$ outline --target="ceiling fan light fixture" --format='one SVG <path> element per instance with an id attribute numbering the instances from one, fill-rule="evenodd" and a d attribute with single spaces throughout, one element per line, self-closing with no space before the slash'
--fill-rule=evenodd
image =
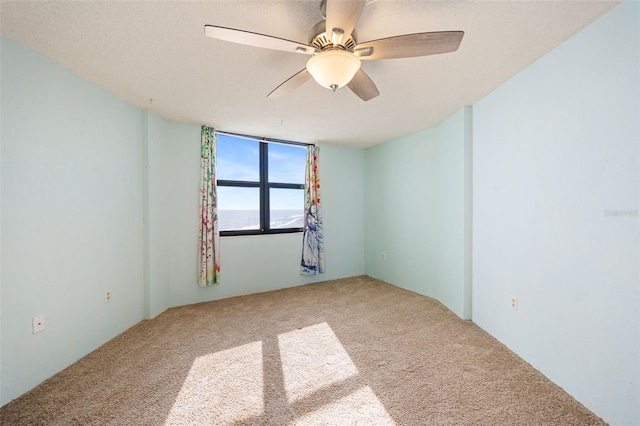
<path id="1" fill-rule="evenodd" d="M 360 68 L 361 62 L 359 58 L 352 53 L 344 50 L 336 49 L 324 51 L 310 58 L 307 63 L 306 68 L 318 84 L 329 89 L 335 90 L 348 84 Z"/>

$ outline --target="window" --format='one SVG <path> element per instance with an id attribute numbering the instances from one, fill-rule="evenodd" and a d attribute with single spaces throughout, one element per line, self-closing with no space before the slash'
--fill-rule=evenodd
<path id="1" fill-rule="evenodd" d="M 303 227 L 304 205 L 304 185 L 306 161 L 306 144 L 272 140 L 218 132 L 216 160 L 219 230 L 222 236 L 301 232 Z"/>

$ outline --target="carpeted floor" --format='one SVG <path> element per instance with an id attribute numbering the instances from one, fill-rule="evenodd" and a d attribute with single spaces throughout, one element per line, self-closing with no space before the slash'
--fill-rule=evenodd
<path id="1" fill-rule="evenodd" d="M 365 276 L 170 309 L 152 320 L 143 321 L 31 391 L 0 409 L 1 425 L 73 424 L 120 425 L 256 425 L 595 425 L 606 423 L 473 323 L 461 320 L 438 302 Z"/>

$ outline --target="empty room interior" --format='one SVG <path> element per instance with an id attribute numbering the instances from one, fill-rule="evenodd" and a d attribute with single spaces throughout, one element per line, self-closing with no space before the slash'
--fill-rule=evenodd
<path id="1" fill-rule="evenodd" d="M 589 424 L 640 425 L 640 5 L 638 1 L 208 1 L 1 1 L 0 6 L 1 195 L 0 202 L 0 424 Z M 257 222 L 240 222 L 250 209 L 231 194 L 252 193 Z M 300 171 L 291 181 L 274 177 L 280 167 Z M 255 168 L 246 172 L 244 160 L 255 153 Z"/>

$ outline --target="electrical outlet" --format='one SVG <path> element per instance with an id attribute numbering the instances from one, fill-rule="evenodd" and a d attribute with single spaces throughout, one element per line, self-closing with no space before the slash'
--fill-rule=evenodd
<path id="1" fill-rule="evenodd" d="M 44 315 L 42 314 L 32 318 L 33 332 L 33 334 L 39 333 L 39 332 L 43 331 L 45 327 L 44 322 Z"/>
<path id="2" fill-rule="evenodd" d="M 106 303 L 110 302 L 112 298 L 112 294 L 111 290 L 106 290 L 105 293 L 105 303 Z"/>
<path id="3" fill-rule="evenodd" d="M 381 255 L 381 260 L 385 261 L 386 259 L 386 253 L 383 252 Z"/>
<path id="4" fill-rule="evenodd" d="M 518 299 L 516 296 L 512 296 L 510 300 L 511 300 L 511 308 L 516 311 L 518 310 Z"/>

